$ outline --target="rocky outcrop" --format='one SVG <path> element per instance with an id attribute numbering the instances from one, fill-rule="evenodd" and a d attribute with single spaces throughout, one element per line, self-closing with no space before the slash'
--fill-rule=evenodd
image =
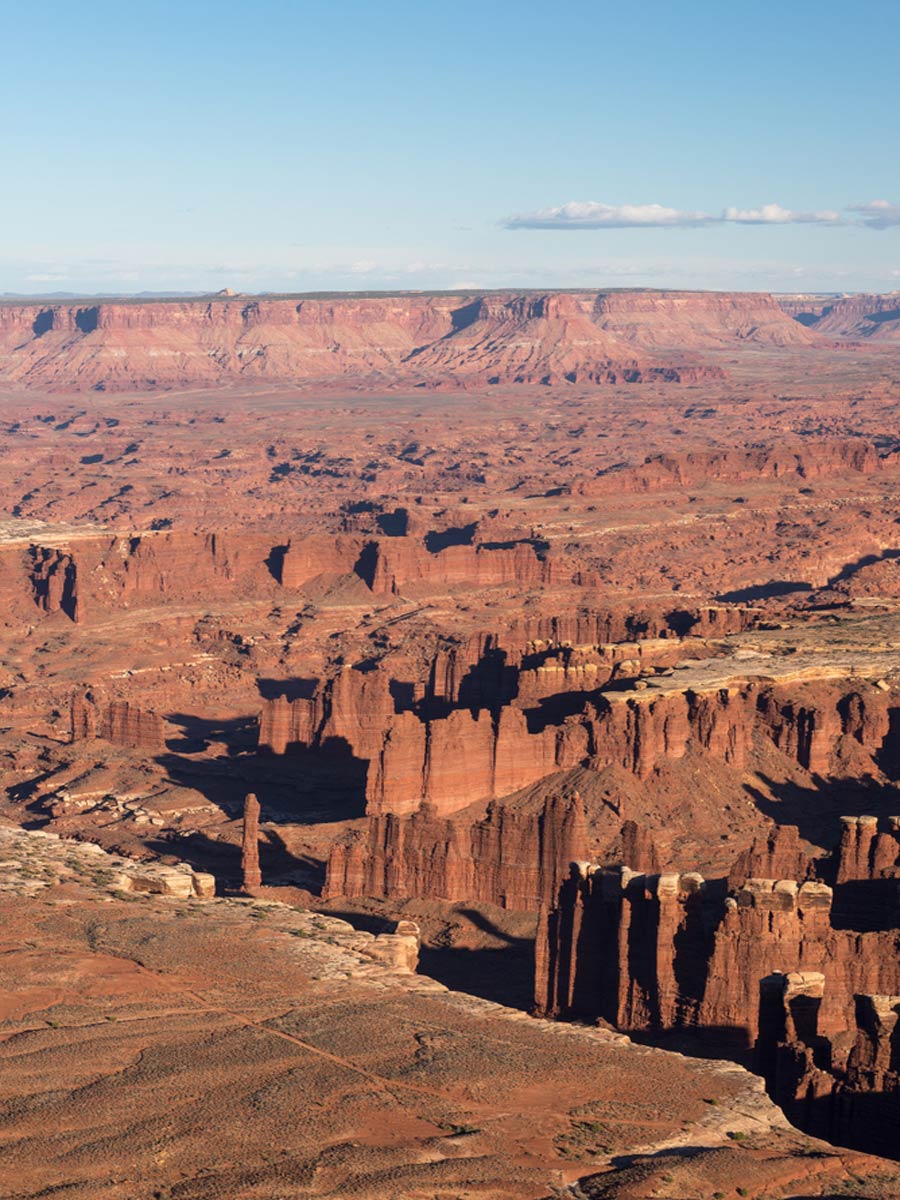
<path id="1" fill-rule="evenodd" d="M 651 639 L 620 645 L 586 647 L 521 645 L 506 651 L 503 640 L 479 636 L 466 645 L 437 651 L 425 682 L 396 680 L 378 666 L 347 667 L 317 686 L 312 697 L 266 701 L 260 719 L 259 745 L 281 755 L 292 747 L 319 751 L 342 746 L 365 768 L 367 812 L 408 814 L 424 803 L 445 816 L 476 803 L 505 797 L 558 771 L 584 766 L 597 771 L 616 766 L 645 781 L 663 764 L 680 760 L 690 751 L 742 771 L 757 737 L 765 738 L 790 759 L 814 775 L 828 776 L 849 744 L 875 761 L 891 743 L 890 692 L 869 684 L 831 680 L 773 684 L 749 678 L 706 690 L 646 685 L 640 677 L 679 659 L 678 643 Z M 634 690 L 617 690 L 609 683 L 636 680 Z"/>
<path id="2" fill-rule="evenodd" d="M 256 796 L 250 792 L 245 798 L 243 812 L 242 835 L 242 856 L 241 860 L 242 886 L 244 892 L 249 892 L 260 887 L 262 882 L 259 859 L 259 824 L 260 806 Z"/>
<path id="3" fill-rule="evenodd" d="M 2 596 L 9 620 L 32 621 L 36 615 L 62 614 L 74 622 L 89 624 L 124 609 L 194 603 L 200 595 L 207 601 L 276 597 L 319 583 L 345 580 L 355 585 L 361 595 L 420 595 L 430 589 L 453 591 L 463 588 L 511 587 L 525 590 L 559 586 L 596 587 L 597 577 L 566 556 L 549 552 L 545 544 L 531 538 L 497 542 L 475 538 L 467 544 L 442 544 L 441 538 L 418 534 L 405 537 L 364 538 L 350 534 L 286 534 L 282 537 L 245 531 L 223 533 L 161 530 L 117 535 L 87 532 L 61 538 L 54 544 L 31 543 L 0 548 L 0 564 L 3 568 Z"/>
<path id="4" fill-rule="evenodd" d="M 820 1029 L 820 1015 L 828 984 L 824 975 L 818 972 L 789 972 L 764 979 L 761 991 L 761 1029 L 756 1045 L 756 1066 L 766 1080 L 768 1092 L 793 1123 L 809 1133 L 830 1141 L 894 1158 L 898 1156 L 896 1133 L 900 1112 L 900 1039 L 898 1033 L 900 994 L 859 994 L 854 997 L 852 1020 L 846 1030 L 829 1036 Z"/>
<path id="5" fill-rule="evenodd" d="M 842 817 L 841 839 L 835 855 L 834 883 L 838 886 L 851 881 L 866 881 L 900 879 L 900 818 L 890 817 L 883 823 L 885 827 L 879 830 L 879 820 L 873 816 Z"/>
<path id="6" fill-rule="evenodd" d="M 845 475 L 849 470 L 866 476 L 881 470 L 881 462 L 874 444 L 861 438 L 818 438 L 783 442 L 776 446 L 766 445 L 682 453 L 666 453 L 648 456 L 640 466 L 616 466 L 577 486 L 578 493 L 587 496 L 618 495 L 624 493 L 639 493 L 696 487 L 715 480 L 736 483 L 769 479 L 812 480 Z"/>
<path id="7" fill-rule="evenodd" d="M 550 910 L 542 912 L 536 951 L 536 1005 L 540 1012 L 605 1021 L 629 1032 L 701 1031 L 705 1039 L 740 1052 L 753 1047 L 758 1071 L 765 1077 L 771 1095 L 800 1128 L 842 1144 L 896 1156 L 896 1121 L 900 1115 L 900 1056 L 897 1033 L 900 1010 L 900 821 L 892 817 L 881 830 L 874 817 L 844 818 L 840 844 L 831 856 L 812 861 L 801 854 L 796 832 L 777 831 L 742 855 L 727 880 L 706 880 L 696 872 L 660 874 L 576 861 Z M 806 868 L 806 879 L 746 877 L 754 868 L 796 865 Z M 881 923 L 872 922 L 870 883 L 889 889 L 891 901 L 882 905 Z M 821 877 L 838 880 L 833 889 Z"/>
<path id="8" fill-rule="evenodd" d="M 387 814 L 370 817 L 366 831 L 336 845 L 330 854 L 323 894 L 324 898 L 369 896 L 396 899 L 418 897 L 456 901 L 484 902 L 519 911 L 535 911 L 555 895 L 573 857 L 584 855 L 588 842 L 584 808 L 577 794 L 572 798 L 552 797 L 539 812 L 528 813 L 493 805 L 483 821 L 443 818 L 427 805 L 410 816 Z"/>
<path id="9" fill-rule="evenodd" d="M 691 351 L 739 345 L 747 340 L 775 346 L 808 345 L 818 339 L 763 294 L 651 293 L 552 293 L 272 299 L 231 298 L 143 303 L 0 305 L 0 380 L 53 390 L 116 389 L 208 385 L 234 378 L 323 382 L 354 377 L 384 383 L 460 385 L 495 383 L 638 383 L 648 381 L 692 382 L 722 377 L 721 368 L 699 361 Z"/>
<path id="10" fill-rule="evenodd" d="M 165 722 L 159 714 L 145 710 L 125 700 L 116 699 L 107 701 L 97 697 L 90 691 L 79 691 L 73 695 L 71 706 L 72 742 L 95 738 L 101 738 L 119 745 L 151 753 L 162 752 L 165 748 Z"/>
<path id="11" fill-rule="evenodd" d="M 598 868 L 579 863 L 561 890 L 559 901 L 543 922 L 544 945 L 537 956 L 536 1001 L 541 1011 L 605 1019 L 623 1030 L 660 1032 L 680 1028 L 702 1028 L 726 1043 L 749 1046 L 758 1034 L 760 981 L 777 972 L 818 971 L 829 980 L 832 996 L 821 1012 L 823 1028 L 832 1033 L 846 1028 L 853 997 L 858 992 L 895 990 L 900 984 L 899 929 L 861 933 L 832 925 L 832 889 L 819 881 L 751 880 L 728 895 L 722 881 L 707 881 L 697 874 L 640 875 L 627 868 Z"/>
<path id="12" fill-rule="evenodd" d="M 199 872 L 184 863 L 173 866 L 162 864 L 148 863 L 125 867 L 115 872 L 110 885 L 112 891 L 125 893 L 158 895 L 181 899 L 209 899 L 215 897 L 215 877 L 207 872 Z"/>
<path id="13" fill-rule="evenodd" d="M 395 924 L 393 931 L 376 935 L 369 941 L 363 944 L 361 952 L 375 960 L 396 973 L 405 974 L 415 974 L 418 967 L 420 943 L 420 929 L 413 921 L 401 920 Z"/>
<path id="14" fill-rule="evenodd" d="M 58 549 L 32 545 L 29 550 L 32 565 L 30 579 L 35 602 L 45 613 L 63 612 L 75 622 L 79 620 L 79 609 L 77 571 L 74 556 Z"/>
<path id="15" fill-rule="evenodd" d="M 862 294 L 829 298 L 795 296 L 779 298 L 779 306 L 805 328 L 829 337 L 853 340 L 900 341 L 900 294 L 895 292 L 887 295 Z"/>
<path id="16" fill-rule="evenodd" d="M 810 854 L 803 846 L 796 825 L 774 825 L 766 837 L 755 839 L 749 848 L 738 856 L 728 875 L 729 888 L 739 888 L 750 880 L 759 878 L 806 880 L 813 870 L 813 862 Z M 634 869 L 647 870 L 641 864 L 636 863 Z M 631 858 L 625 857 L 622 861 L 631 862 Z"/>

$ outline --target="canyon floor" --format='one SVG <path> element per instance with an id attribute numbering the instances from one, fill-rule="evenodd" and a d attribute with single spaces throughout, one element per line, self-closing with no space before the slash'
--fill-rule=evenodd
<path id="1" fill-rule="evenodd" d="M 897 1164 L 819 1142 L 791 1126 L 744 1067 L 722 1061 L 713 1035 L 690 1030 L 693 1058 L 635 1043 L 608 1028 L 533 1018 L 537 911 L 552 904 L 571 858 L 613 865 L 638 835 L 659 871 L 697 871 L 718 880 L 777 828 L 790 827 L 810 861 L 839 845 L 843 817 L 900 815 L 900 356 L 887 296 L 869 339 L 860 305 L 795 322 L 808 301 L 689 301 L 675 316 L 649 293 L 636 317 L 608 300 L 600 334 L 571 296 L 524 304 L 491 299 L 405 311 L 402 337 L 354 308 L 328 351 L 332 377 L 287 379 L 310 346 L 252 323 L 288 319 L 228 302 L 228 354 L 164 331 L 190 304 L 0 310 L 0 902 L 4 929 L 0 973 L 0 1191 L 4 1196 L 269 1200 L 284 1196 L 583 1199 L 898 1196 Z M 179 866 L 214 875 L 217 898 L 126 894 L 109 883 L 117 871 Z M 417 975 L 374 962 L 365 945 L 407 918 L 423 933 Z M 260 887 L 242 887 L 242 817 L 248 792 L 260 798 Z M 407 326 L 413 318 L 430 330 L 417 346 Z"/>

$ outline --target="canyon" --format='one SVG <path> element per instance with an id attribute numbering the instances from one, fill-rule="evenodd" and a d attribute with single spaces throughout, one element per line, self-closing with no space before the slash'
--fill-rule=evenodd
<path id="1" fill-rule="evenodd" d="M 19 918 L 0 992 L 9 1078 L 0 1121 L 33 1162 L 20 1195 L 146 1196 L 163 1187 L 174 1197 L 367 1194 L 704 1199 L 750 1186 L 757 1200 L 896 1193 L 900 928 L 900 360 L 893 331 L 897 298 L 637 291 L 481 292 L 0 303 L 0 907 Z M 105 1137 L 123 1153 L 121 1178 L 100 1178 L 86 1147 Z M 212 1122 L 216 1152 L 203 1152 L 189 1128 L 193 1104 Z M 44 1103 L 73 1135 L 56 1142 L 35 1114 Z M 147 1170 L 158 1126 L 175 1156 Z M 29 1073 L 29 1055 L 45 1055 L 46 1084 Z M 167 1117 L 166 1096 L 192 1097 Z M 79 1086 L 100 1106 L 79 1108 Z"/>

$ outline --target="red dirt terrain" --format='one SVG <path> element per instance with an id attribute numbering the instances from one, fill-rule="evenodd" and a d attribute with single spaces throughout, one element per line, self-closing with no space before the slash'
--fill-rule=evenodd
<path id="1" fill-rule="evenodd" d="M 231 1196 L 706 1196 L 897 1195 L 896 1167 L 808 1141 L 758 1092 L 768 1130 L 758 1144 L 721 1112 L 704 1071 L 749 1085 L 751 1067 L 795 1124 L 830 1142 L 890 1157 L 900 1074 L 896 815 L 900 813 L 900 512 L 900 354 L 859 322 L 889 326 L 896 297 L 823 298 L 645 292 L 264 298 L 0 306 L 0 742 L 9 825 L 61 838 L 17 841 L 3 870 L 17 920 L 2 980 L 12 1021 L 73 1003 L 63 1031 L 39 1016 L 41 1070 L 22 1058 L 4 1113 L 11 1177 L 24 1145 L 31 1167 L 11 1195 Z M 292 964 L 312 920 L 338 921 L 355 954 L 419 983 L 372 987 L 337 965 L 312 983 Z M 100 1001 L 109 970 L 144 1032 L 136 1056 L 110 1027 Z M 301 1087 L 300 1046 L 324 1049 L 350 1078 Z M 77 849 L 128 879 L 99 887 L 54 865 Z M 202 1099 L 212 1113 L 209 1152 L 190 1133 L 187 1112 Z M 415 1085 L 415 1104 L 395 1104 L 393 1075 Z M 45 1105 L 71 1141 L 46 1143 Z M 732 1057 L 740 1066 L 702 1065 L 675 1052 Z M 15 1057 L 23 1029 L 11 1026 L 4 1045 Z M 108 1106 L 78 1108 L 79 1087 Z M 183 1097 L 184 1118 L 171 1116 L 168 1095 Z M 140 964 L 124 983 L 112 962 Z M 651 1052 L 620 1033 L 673 1048 Z"/>

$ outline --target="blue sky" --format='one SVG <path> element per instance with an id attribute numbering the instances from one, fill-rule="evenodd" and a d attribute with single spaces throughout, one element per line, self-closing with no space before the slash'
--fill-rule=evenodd
<path id="1" fill-rule="evenodd" d="M 649 286 L 819 290 L 900 289 L 900 124 L 897 100 L 900 0 L 869 0 L 864 10 L 830 0 L 757 0 L 753 5 L 694 0 L 572 0 L 564 4 L 455 0 L 453 4 L 202 0 L 71 3 L 0 0 L 3 23 L 0 291 L 279 290 L 519 286 Z"/>

